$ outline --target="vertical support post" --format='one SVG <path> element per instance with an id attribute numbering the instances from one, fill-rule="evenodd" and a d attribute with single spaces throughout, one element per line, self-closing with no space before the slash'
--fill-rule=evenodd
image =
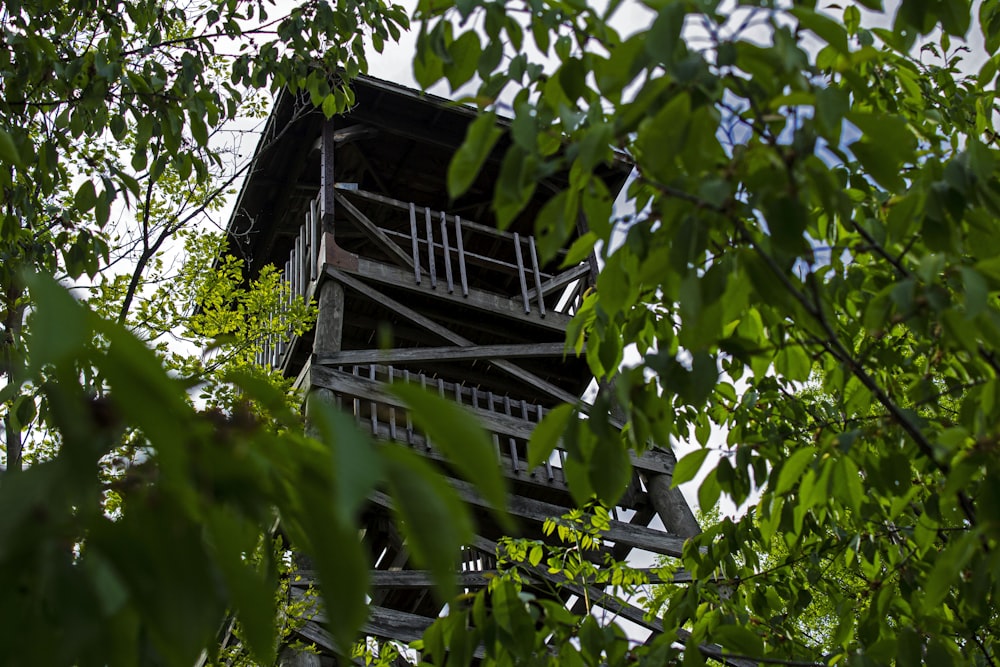
<path id="1" fill-rule="evenodd" d="M 307 216 L 307 222 L 309 230 L 311 252 L 310 263 L 310 270 L 311 280 L 316 280 L 319 276 L 318 256 L 319 256 L 320 223 L 317 200 L 314 199 L 310 201 L 310 210 Z"/>
<path id="2" fill-rule="evenodd" d="M 435 253 L 433 235 L 433 228 L 431 220 L 431 213 L 429 208 L 425 208 L 425 222 L 427 239 L 428 267 L 432 289 L 436 289 L 436 280 Z"/>
<path id="3" fill-rule="evenodd" d="M 456 215 L 455 218 L 455 229 L 459 268 L 463 297 L 468 297 L 469 293 L 467 277 L 466 266 L 464 251 L 464 244 L 461 221 L 461 217 Z"/>
<path id="4" fill-rule="evenodd" d="M 321 204 L 322 228 L 323 233 L 334 234 L 335 189 L 334 154 L 335 144 L 333 119 L 329 119 L 323 124 L 321 140 Z"/>
<path id="5" fill-rule="evenodd" d="M 331 279 L 327 279 L 322 284 L 319 291 L 318 304 L 318 314 L 315 329 L 313 352 L 314 356 L 319 357 L 331 356 L 341 351 L 342 347 L 343 324 L 345 303 L 343 285 Z"/>
<path id="6" fill-rule="evenodd" d="M 446 215 L 442 210 L 440 217 L 440 225 L 443 248 L 443 255 L 448 293 L 453 293 L 454 289 L 448 233 Z"/>
<path id="7" fill-rule="evenodd" d="M 311 281 L 310 272 L 310 255 L 313 253 L 309 247 L 307 229 L 304 224 L 300 229 L 299 237 L 300 239 L 300 260 L 299 264 L 300 282 L 299 294 L 304 297 L 308 293 L 308 289 Z"/>
<path id="8" fill-rule="evenodd" d="M 410 228 L 411 234 L 412 256 L 413 257 L 415 284 L 421 285 L 421 269 L 416 216 L 415 204 L 410 201 L 409 208 Z"/>
<path id="9" fill-rule="evenodd" d="M 530 305 L 527 290 L 527 286 L 520 237 L 518 233 L 514 231 L 514 237 L 515 253 L 519 279 L 522 295 L 523 305 L 525 314 L 530 314 Z"/>
<path id="10" fill-rule="evenodd" d="M 300 293 L 300 274 L 299 269 L 301 253 L 301 247 L 300 238 L 296 236 L 290 258 L 290 283 L 289 304 L 291 304 L 295 296 Z"/>
<path id="11" fill-rule="evenodd" d="M 540 273 L 534 236 L 529 236 L 529 247 L 534 279 L 536 296 L 539 308 L 540 317 L 545 317 L 546 313 L 542 291 Z"/>

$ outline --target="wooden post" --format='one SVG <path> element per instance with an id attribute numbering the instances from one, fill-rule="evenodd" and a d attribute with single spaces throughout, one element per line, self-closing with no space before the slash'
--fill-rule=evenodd
<path id="1" fill-rule="evenodd" d="M 335 354 L 342 350 L 342 342 L 344 311 L 345 303 L 343 286 L 337 281 L 327 278 L 322 284 L 319 291 L 318 306 L 319 310 L 315 328 L 313 354 L 319 358 Z"/>
<path id="2" fill-rule="evenodd" d="M 326 233 L 334 233 L 335 186 L 334 159 L 335 142 L 334 135 L 334 122 L 331 118 L 325 122 L 322 129 L 321 146 L 321 203 L 322 231 Z"/>
<path id="3" fill-rule="evenodd" d="M 648 475 L 646 482 L 648 495 L 655 510 L 660 517 L 667 531 L 685 539 L 693 537 L 699 534 L 701 530 L 680 489 L 672 486 L 672 481 L 669 475 L 661 474 L 659 475 Z"/>

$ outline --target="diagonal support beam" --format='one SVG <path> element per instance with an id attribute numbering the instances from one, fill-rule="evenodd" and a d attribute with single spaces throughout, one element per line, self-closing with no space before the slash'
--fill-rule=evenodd
<path id="1" fill-rule="evenodd" d="M 335 200 L 367 233 L 370 237 L 381 249 L 385 251 L 398 263 L 411 270 L 415 267 L 412 258 L 395 243 L 374 223 L 341 194 L 335 192 Z"/>
<path id="2" fill-rule="evenodd" d="M 576 280 L 586 277 L 590 271 L 590 267 L 584 263 L 556 275 L 541 284 L 541 295 L 544 297 Z M 535 288 L 528 291 L 528 298 L 532 300 L 537 298 L 539 290 Z"/>
<path id="3" fill-rule="evenodd" d="M 559 357 L 567 353 L 564 343 L 539 343 L 537 344 L 481 345 L 390 349 L 376 349 L 341 351 L 326 357 L 318 358 L 315 363 L 324 365 L 381 363 L 386 364 L 437 361 L 463 361 L 485 359 L 492 361 L 496 359 Z"/>
<path id="4" fill-rule="evenodd" d="M 363 294 L 394 311 L 412 322 L 440 336 L 446 340 L 460 347 L 469 347 L 475 344 L 471 341 L 360 281 L 334 268 L 327 267 L 328 274 L 345 285 Z M 573 404 L 579 404 L 578 397 L 506 360 L 492 360 L 492 364 L 509 375 L 562 402 Z"/>

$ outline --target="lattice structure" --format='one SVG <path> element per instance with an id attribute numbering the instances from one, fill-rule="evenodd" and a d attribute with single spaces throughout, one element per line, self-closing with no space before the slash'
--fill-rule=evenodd
<path id="1" fill-rule="evenodd" d="M 541 523 L 573 506 L 562 471 L 563 451 L 535 470 L 527 467 L 525 446 L 535 424 L 554 406 L 583 396 L 592 380 L 584 360 L 562 354 L 567 326 L 584 292 L 595 283 L 596 260 L 561 269 L 562 257 L 542 265 L 533 232 L 533 218 L 551 195 L 566 185 L 565 173 L 543 180 L 525 211 L 506 232 L 497 230 L 489 207 L 507 137 L 503 138 L 470 190 L 457 201 L 449 201 L 444 183 L 447 166 L 474 115 L 467 109 L 378 80 L 362 79 L 355 86 L 357 104 L 348 114 L 328 120 L 287 94 L 279 99 L 258 149 L 257 166 L 242 190 L 230 228 L 230 251 L 247 259 L 252 272 L 271 262 L 281 268 L 292 292 L 319 301 L 320 313 L 316 329 L 305 336 L 268 340 L 258 362 L 281 369 L 306 389 L 323 392 L 387 446 L 409 447 L 436 461 L 441 459 L 432 442 L 414 428 L 411 416 L 385 386 L 405 380 L 429 387 L 474 411 L 491 434 L 513 494 L 510 509 L 526 536 L 541 537 Z M 407 642 L 417 638 L 440 611 L 429 591 L 430 574 L 412 568 L 407 547 L 390 520 L 388 497 L 376 492 L 365 515 L 363 539 L 371 556 L 373 590 L 367 634 Z M 698 527 L 678 491 L 669 489 L 674 454 L 656 449 L 632 458 L 635 474 L 606 535 L 617 558 L 635 549 L 678 556 L 685 538 Z M 462 586 L 481 587 L 495 564 L 495 545 L 501 534 L 474 489 L 456 480 L 456 486 L 475 511 L 480 527 L 476 541 L 455 557 Z M 621 189 L 631 167 L 622 159 L 601 175 L 613 193 Z M 316 618 L 301 631 L 305 638 L 328 650 L 331 642 Z M 627 606 L 618 613 L 655 631 L 639 610 Z M 658 512 L 667 530 L 651 526 Z"/>

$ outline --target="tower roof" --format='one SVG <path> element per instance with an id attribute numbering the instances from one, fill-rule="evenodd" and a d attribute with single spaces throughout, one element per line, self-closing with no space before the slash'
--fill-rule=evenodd
<path id="1" fill-rule="evenodd" d="M 337 183 L 356 183 L 360 189 L 458 215 L 481 224 L 495 226 L 495 219 L 490 207 L 502 157 L 511 142 L 508 133 L 501 137 L 469 191 L 452 202 L 446 188 L 448 165 L 454 153 L 463 142 L 468 126 L 477 115 L 474 108 L 373 77 L 361 76 L 351 83 L 357 103 L 346 113 L 333 117 L 337 147 L 334 169 Z M 254 165 L 239 194 L 229 226 L 229 252 L 247 260 L 252 276 L 268 263 L 280 264 L 288 255 L 290 244 L 320 187 L 321 175 L 319 141 L 326 117 L 312 103 L 285 90 L 279 94 L 254 154 Z M 535 216 L 550 196 L 567 185 L 567 173 L 556 173 L 540 182 L 530 202 L 510 227 L 512 231 L 531 234 Z M 632 164 L 621 154 L 613 165 L 603 167 L 600 173 L 614 196 L 622 188 Z"/>

